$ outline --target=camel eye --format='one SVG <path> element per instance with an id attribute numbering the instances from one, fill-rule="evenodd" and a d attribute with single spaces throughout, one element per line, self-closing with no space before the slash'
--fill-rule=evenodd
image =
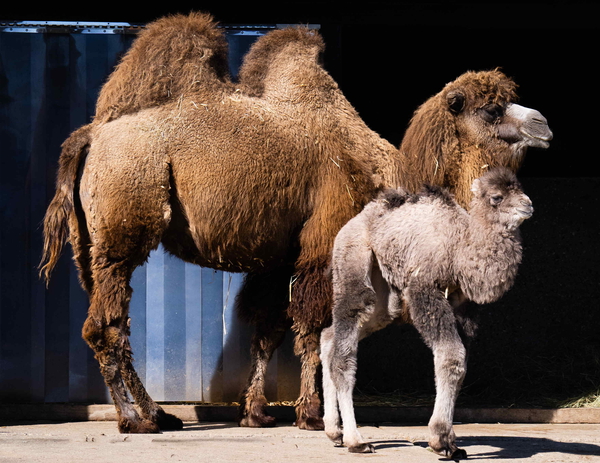
<path id="1" fill-rule="evenodd" d="M 504 110 L 500 105 L 496 104 L 488 104 L 481 109 L 482 116 L 486 122 L 491 123 L 495 121 L 504 115 Z"/>
<path id="2" fill-rule="evenodd" d="M 495 194 L 490 197 L 490 202 L 492 206 L 497 206 L 502 202 L 504 198 L 503 195 L 499 194 Z"/>

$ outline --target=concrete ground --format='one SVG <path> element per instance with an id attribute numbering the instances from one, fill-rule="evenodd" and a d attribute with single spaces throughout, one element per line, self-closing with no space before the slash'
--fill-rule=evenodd
<path id="1" fill-rule="evenodd" d="M 322 431 L 301 431 L 291 424 L 283 423 L 273 429 L 243 429 L 231 422 L 186 422 L 184 430 L 152 435 L 127 435 L 118 433 L 115 421 L 82 421 L 78 422 L 48 422 L 4 423 L 0 428 L 0 463 L 26 462 L 30 463 L 47 462 L 84 463 L 111 462 L 127 463 L 180 462 L 259 462 L 270 463 L 315 461 L 354 463 L 360 460 L 372 462 L 392 462 L 431 463 L 450 460 L 426 450 L 427 428 L 421 425 L 395 425 L 365 426 L 361 428 L 362 435 L 375 445 L 376 453 L 365 455 L 349 454 L 345 448 L 335 448 Z M 456 424 L 455 429 L 460 445 L 468 454 L 468 460 L 480 462 L 561 462 L 600 462 L 600 424 L 519 424 Z"/>

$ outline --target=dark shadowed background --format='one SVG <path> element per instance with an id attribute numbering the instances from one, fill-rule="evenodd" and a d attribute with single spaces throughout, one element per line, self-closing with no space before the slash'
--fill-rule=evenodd
<path id="1" fill-rule="evenodd" d="M 600 291 L 598 273 L 600 263 L 599 174 L 597 168 L 595 143 L 598 75 L 595 70 L 598 59 L 600 5 L 593 2 L 502 2 L 494 3 L 369 1 L 365 2 L 280 2 L 258 3 L 172 1 L 165 4 L 95 4 L 93 8 L 77 3 L 69 7 L 46 4 L 39 7 L 14 4 L 0 8 L 0 20 L 147 22 L 166 14 L 199 10 L 211 12 L 222 24 L 318 24 L 326 43 L 325 66 L 370 127 L 397 146 L 415 108 L 464 71 L 500 68 L 519 84 L 520 104 L 539 110 L 548 120 L 555 137 L 548 150 L 530 150 L 519 176 L 536 209 L 533 218 L 522 226 L 525 248 L 524 260 L 514 288 L 499 302 L 482 308 L 481 331 L 474 345 L 461 402 L 484 405 L 552 405 L 565 399 L 598 392 L 600 385 Z M 431 355 L 412 327 L 390 327 L 361 342 L 357 388 L 361 395 L 397 399 L 404 396 L 429 398 L 434 390 Z M 6 340 L 15 338 L 0 317 L 0 362 L 12 355 Z M 1 295 L 6 293 L 12 264 L 2 262 Z M 39 140 L 39 143 L 59 144 L 62 140 Z M 2 229 L 12 226 L 3 214 Z M 0 146 L 3 165 L 7 148 Z M 50 178 L 55 166 L 48 166 Z"/>

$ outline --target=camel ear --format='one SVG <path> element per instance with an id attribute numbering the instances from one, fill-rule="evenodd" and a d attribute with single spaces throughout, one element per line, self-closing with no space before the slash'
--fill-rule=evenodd
<path id="1" fill-rule="evenodd" d="M 463 110 L 465 101 L 465 96 L 461 91 L 457 90 L 453 90 L 448 93 L 446 99 L 447 97 L 447 103 L 450 111 L 454 114 L 458 114 Z"/>
<path id="2" fill-rule="evenodd" d="M 481 187 L 481 182 L 479 179 L 475 179 L 472 184 L 471 188 L 471 192 L 476 196 L 478 195 Z"/>

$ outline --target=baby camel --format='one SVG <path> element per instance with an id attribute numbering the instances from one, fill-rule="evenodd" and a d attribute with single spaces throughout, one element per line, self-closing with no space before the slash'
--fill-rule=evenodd
<path id="1" fill-rule="evenodd" d="M 436 394 L 435 406 L 429 424 L 431 449 L 455 459 L 466 458 L 466 452 L 456 446 L 452 422 L 456 398 L 466 372 L 467 347 L 475 332 L 474 320 L 466 306 L 468 300 L 481 304 L 496 301 L 512 286 L 522 255 L 519 225 L 533 214 L 532 205 L 514 174 L 505 168 L 495 168 L 472 183 L 473 195 L 468 212 L 458 205 L 450 194 L 442 188 L 427 186 L 416 196 L 397 189 L 384 191 L 341 229 L 335 241 L 332 263 L 334 295 L 333 322 L 321 335 L 321 357 L 323 364 L 324 417 L 326 435 L 338 445 L 347 445 L 350 452 L 367 453 L 374 451 L 374 447 L 364 441 L 357 429 L 352 399 L 357 363 L 358 341 L 396 320 L 413 324 L 434 355 Z M 340 426 L 340 412 L 344 430 Z"/>

